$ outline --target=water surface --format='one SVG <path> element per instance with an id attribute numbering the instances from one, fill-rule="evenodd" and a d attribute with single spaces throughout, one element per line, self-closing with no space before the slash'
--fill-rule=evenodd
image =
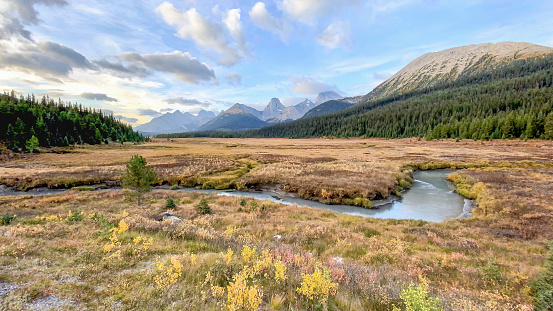
<path id="1" fill-rule="evenodd" d="M 224 196 L 244 197 L 271 201 L 291 205 L 296 204 L 300 206 L 330 210 L 335 212 L 358 216 L 391 219 L 417 219 L 434 222 L 438 222 L 449 219 L 456 218 L 463 214 L 463 217 L 470 217 L 471 202 L 454 192 L 455 187 L 452 183 L 446 180 L 447 175 L 455 171 L 449 170 L 430 170 L 428 171 L 414 171 L 414 182 L 409 190 L 403 191 L 403 199 L 391 198 L 385 200 L 371 201 L 376 209 L 367 209 L 360 207 L 345 205 L 329 205 L 314 201 L 297 198 L 291 195 L 281 194 L 269 191 L 259 191 L 249 192 L 222 190 L 204 190 L 192 188 L 180 188 L 174 191 L 195 191 L 208 194 L 214 194 Z M 31 195 L 61 193 L 68 190 L 37 189 L 24 192 L 4 188 L 0 190 L 0 195 Z M 100 191 L 120 190 L 120 188 L 112 188 Z"/>

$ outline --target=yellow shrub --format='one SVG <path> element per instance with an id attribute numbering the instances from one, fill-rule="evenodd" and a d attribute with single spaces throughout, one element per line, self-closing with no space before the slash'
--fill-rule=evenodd
<path id="1" fill-rule="evenodd" d="M 337 293 L 338 284 L 333 282 L 332 282 L 329 269 L 326 266 L 321 269 L 317 266 L 312 274 L 302 274 L 302 282 L 300 287 L 295 290 L 305 296 L 310 300 L 317 299 L 320 303 L 325 304 L 328 300 L 329 296 L 334 295 Z"/>

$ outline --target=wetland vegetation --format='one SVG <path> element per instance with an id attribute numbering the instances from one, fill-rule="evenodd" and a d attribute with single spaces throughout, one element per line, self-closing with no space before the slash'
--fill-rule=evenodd
<path id="1" fill-rule="evenodd" d="M 548 278 L 542 267 L 548 251 L 547 244 L 552 238 L 553 143 L 546 141 L 439 141 L 360 139 L 177 139 L 159 140 L 139 145 L 116 144 L 74 147 L 61 154 L 20 155 L 0 164 L 0 179 L 3 184 L 24 189 L 47 186 L 52 188 L 117 183 L 132 155 L 141 154 L 158 177 L 157 183 L 192 185 L 208 188 L 275 187 L 324 202 L 360 197 L 370 199 L 388 196 L 412 182 L 411 172 L 416 169 L 465 168 L 450 176 L 464 196 L 476 199 L 475 217 L 432 223 L 419 220 L 378 219 L 339 214 L 328 211 L 266 201 L 166 190 L 144 193 L 141 207 L 128 190 L 102 192 L 73 190 L 53 195 L 0 197 L 0 212 L 7 221 L 0 228 L 0 284 L 6 289 L 0 300 L 3 309 L 23 309 L 48 298 L 64 309 L 184 309 L 207 310 L 269 309 L 390 310 L 418 302 L 431 308 L 450 310 L 531 310 L 536 298 L 547 301 L 538 285 Z M 172 198 L 173 214 L 182 221 L 156 220 L 166 209 L 168 198 Z M 198 213 L 198 205 L 209 209 L 210 213 Z"/>

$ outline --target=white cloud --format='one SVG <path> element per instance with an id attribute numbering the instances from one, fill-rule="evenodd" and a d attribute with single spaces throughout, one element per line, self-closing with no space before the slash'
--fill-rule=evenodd
<path id="1" fill-rule="evenodd" d="M 171 73 L 178 77 L 181 81 L 192 84 L 198 84 L 203 81 L 210 81 L 215 84 L 218 84 L 214 71 L 208 67 L 205 63 L 201 63 L 187 52 L 175 51 L 168 53 L 140 54 L 133 52 L 127 52 L 122 54 L 123 58 L 128 62 L 142 65 L 150 69 L 155 71 Z"/>
<path id="2" fill-rule="evenodd" d="M 64 6 L 68 4 L 65 0 L 0 0 L 0 8 L 2 12 L 11 11 L 15 12 L 24 23 L 29 24 L 38 24 L 39 22 L 38 13 L 34 7 L 37 4 L 48 6 Z"/>
<path id="3" fill-rule="evenodd" d="M 380 0 L 373 2 L 373 12 L 378 13 L 386 12 L 394 10 L 398 8 L 409 4 L 415 1 L 416 0 Z"/>
<path id="4" fill-rule="evenodd" d="M 306 94 L 314 95 L 322 92 L 334 90 L 334 91 L 338 91 L 336 87 L 322 82 L 317 81 L 309 77 L 303 76 L 293 77 L 292 82 L 290 89 L 293 93 Z"/>
<path id="5" fill-rule="evenodd" d="M 278 5 L 279 9 L 285 12 L 293 19 L 306 24 L 312 25 L 316 25 L 318 17 L 327 16 L 352 4 L 360 2 L 359 0 L 282 0 Z"/>
<path id="6" fill-rule="evenodd" d="M 268 31 L 280 36 L 280 37 L 283 42 L 287 42 L 288 38 L 291 28 L 289 24 L 283 19 L 278 19 L 274 17 L 270 14 L 266 8 L 265 4 L 261 2 L 257 2 L 254 6 L 249 13 L 250 17 L 252 21 L 256 26 L 260 28 Z"/>
<path id="7" fill-rule="evenodd" d="M 66 76 L 76 68 L 88 69 L 92 69 L 92 64 L 83 55 L 68 47 L 49 41 L 44 41 L 36 44 L 32 43 L 22 45 L 18 51 L 9 52 L 0 50 L 0 68 L 12 70 L 32 73 L 61 82 L 58 78 L 61 76 Z"/>
<path id="8" fill-rule="evenodd" d="M 347 22 L 338 21 L 331 24 L 326 28 L 326 30 L 317 37 L 317 42 L 321 45 L 331 49 L 342 48 L 351 48 L 352 42 L 350 27 Z"/>
<path id="9" fill-rule="evenodd" d="M 198 46 L 210 49 L 215 51 L 221 55 L 219 61 L 222 65 L 231 66 L 239 62 L 243 56 L 239 53 L 239 49 L 231 44 L 225 35 L 224 28 L 221 24 L 207 21 L 194 7 L 185 12 L 178 10 L 171 3 L 165 2 L 156 8 L 156 11 L 161 14 L 166 23 L 174 27 L 177 31 L 177 36 L 181 38 L 194 40 Z M 225 24 L 233 29 L 229 28 L 230 34 L 238 41 L 238 45 L 245 50 L 245 41 L 241 32 L 240 11 L 232 11 L 226 19 Z"/>
<path id="10" fill-rule="evenodd" d="M 242 28 L 241 17 L 241 9 L 232 9 L 227 12 L 226 18 L 225 16 L 224 22 L 230 33 L 233 38 L 238 42 L 240 46 L 245 46 L 245 40 Z"/>

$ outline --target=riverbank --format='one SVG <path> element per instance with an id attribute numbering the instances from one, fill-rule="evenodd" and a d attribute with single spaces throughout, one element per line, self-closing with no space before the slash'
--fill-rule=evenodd
<path id="1" fill-rule="evenodd" d="M 10 285 L 10 291 L 0 297 L 1 307 L 24 305 L 52 296 L 72 304 L 74 309 L 164 309 L 219 310 L 227 304 L 228 287 L 239 273 L 258 265 L 259 269 L 245 284 L 257 287 L 262 308 L 273 310 L 314 309 L 321 307 L 297 291 L 302 282 L 302 273 L 312 275 L 316 267 L 327 268 L 332 282 L 337 284 L 336 293 L 327 300 L 329 309 L 354 310 L 388 310 L 402 303 L 399 294 L 411 284 L 428 284 L 428 295 L 439 298 L 445 310 L 530 310 L 532 303 L 530 284 L 541 269 L 548 241 L 553 239 L 553 175 L 552 142 L 528 141 L 474 142 L 398 140 L 199 140 L 162 142 L 117 148 L 112 146 L 77 148 L 74 154 L 37 155 L 0 164 L 0 178 L 35 178 L 41 180 L 60 178 L 69 174 L 115 174 L 133 154 L 141 154 L 162 174 L 184 178 L 193 173 L 215 180 L 228 177 L 224 172 L 235 172 L 241 166 L 225 166 L 239 159 L 252 159 L 262 153 L 265 160 L 240 177 L 242 182 L 250 174 L 298 183 L 313 182 L 308 187 L 323 187 L 339 192 L 338 182 L 326 182 L 322 168 L 332 166 L 340 180 L 353 178 L 352 185 L 370 178 L 369 188 L 381 181 L 396 185 L 397 179 L 379 178 L 387 168 L 396 173 L 410 163 L 424 163 L 428 166 L 459 164 L 487 164 L 483 167 L 463 170 L 458 175 L 467 195 L 474 195 L 478 205 L 471 219 L 453 219 L 437 223 L 415 220 L 380 219 L 366 218 L 264 201 L 238 198 L 181 191 L 161 190 L 144 195 L 145 205 L 139 206 L 122 191 L 71 191 L 58 195 L 0 197 L 0 214 L 11 220 L 8 225 L 0 226 L 0 283 Z M 163 263 L 163 267 L 175 267 L 173 257 L 182 265 L 175 282 L 158 289 L 157 283 L 164 274 L 156 264 Z M 173 212 L 182 222 L 173 224 L 154 220 L 164 211 L 167 197 L 173 198 L 177 206 Z M 273 177 L 276 167 L 293 167 L 297 163 L 319 163 L 318 169 L 302 169 L 308 175 L 296 174 L 293 168 Z M 213 214 L 201 216 L 196 214 L 196 207 L 204 196 Z M 275 260 L 284 265 L 286 280 L 275 278 Z M 207 157 L 211 158 L 204 169 L 199 163 Z M 357 181 L 355 172 L 366 175 Z M 208 167 L 219 167 L 208 174 Z"/>

